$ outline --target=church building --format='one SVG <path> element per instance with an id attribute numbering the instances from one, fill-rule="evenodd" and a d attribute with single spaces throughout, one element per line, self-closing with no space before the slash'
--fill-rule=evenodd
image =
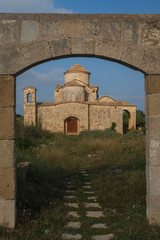
<path id="1" fill-rule="evenodd" d="M 48 130 L 52 132 L 58 132 L 68 134 L 78 134 L 82 131 L 89 130 L 96 130 L 98 129 L 103 130 L 111 127 L 113 121 L 116 123 L 116 130 L 121 133 L 123 133 L 123 111 L 127 111 L 129 118 L 129 124 L 128 128 L 136 129 L 136 105 L 131 105 L 125 101 L 118 101 L 108 96 L 106 96 L 99 98 L 98 95 L 98 85 L 90 85 L 90 73 L 84 68 L 78 64 L 74 64 L 69 70 L 64 73 L 65 79 L 65 85 L 58 85 L 54 90 L 54 94 L 55 102 L 36 102 L 36 93 L 37 89 L 31 86 L 24 88 L 24 125 L 40 125 L 44 129 Z"/>

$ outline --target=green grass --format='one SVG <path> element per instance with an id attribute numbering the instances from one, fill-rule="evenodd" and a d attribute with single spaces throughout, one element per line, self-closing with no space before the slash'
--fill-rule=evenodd
<path id="1" fill-rule="evenodd" d="M 51 133 L 44 131 L 37 127 L 24 127 L 22 122 L 18 120 L 17 127 L 17 135 L 16 142 L 17 148 L 16 152 L 17 158 L 17 164 L 24 162 L 29 162 L 29 167 L 18 167 L 17 174 L 17 224 L 15 230 L 10 230 L 3 228 L 0 229 L 0 238 L 16 240 L 46 240 L 61 239 L 61 235 L 65 230 L 67 208 L 64 204 L 65 186 L 66 182 L 65 178 L 69 176 L 73 179 L 76 190 L 76 195 L 80 204 L 78 211 L 82 225 L 80 230 L 76 230 L 70 231 L 83 234 L 83 239 L 91 240 L 91 235 L 106 233 L 113 233 L 117 240 L 160 240 L 160 228 L 149 226 L 146 220 L 146 203 L 145 196 L 146 192 L 145 173 L 145 136 L 140 134 L 128 134 L 123 136 L 111 130 L 101 131 L 87 131 L 80 134 L 80 136 L 66 136 L 61 134 Z M 108 227 L 107 231 L 93 230 L 89 227 L 97 220 L 87 218 L 84 203 L 88 200 L 82 193 L 82 177 L 78 170 L 83 167 L 89 171 L 93 190 L 98 198 L 98 202 L 102 206 L 105 216 L 101 221 L 105 223 Z M 114 169 L 121 169 L 123 174 L 114 174 Z M 45 230 L 50 230 L 46 235 Z"/>

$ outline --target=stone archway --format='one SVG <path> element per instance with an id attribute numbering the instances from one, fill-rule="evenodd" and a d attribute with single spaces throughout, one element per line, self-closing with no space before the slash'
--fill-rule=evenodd
<path id="1" fill-rule="evenodd" d="M 46 61 L 69 57 L 82 56 L 90 56 L 117 62 L 139 71 L 145 74 L 146 110 L 146 159 L 147 199 L 147 214 L 150 224 L 160 224 L 160 162 L 159 158 L 160 154 L 160 108 L 159 104 L 160 98 L 160 48 L 159 29 L 160 15 L 129 15 L 85 14 L 0 14 L 0 118 L 0 217 L 0 224 L 7 222 L 9 227 L 15 227 L 16 214 L 15 205 L 16 200 L 15 172 L 16 168 L 15 159 L 15 147 L 14 143 L 15 135 L 15 77 L 30 68 Z"/>

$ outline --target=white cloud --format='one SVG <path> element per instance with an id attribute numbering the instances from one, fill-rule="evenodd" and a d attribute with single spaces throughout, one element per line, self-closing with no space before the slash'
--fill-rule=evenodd
<path id="1" fill-rule="evenodd" d="M 17 13 L 70 13 L 73 11 L 62 8 L 58 9 L 54 7 L 54 0 L 0 0 L 0 12 Z"/>

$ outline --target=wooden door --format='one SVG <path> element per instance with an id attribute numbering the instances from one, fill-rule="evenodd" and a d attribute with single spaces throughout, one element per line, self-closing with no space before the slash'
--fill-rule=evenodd
<path id="1" fill-rule="evenodd" d="M 67 122 L 67 133 L 77 133 L 77 119 L 68 119 Z"/>

